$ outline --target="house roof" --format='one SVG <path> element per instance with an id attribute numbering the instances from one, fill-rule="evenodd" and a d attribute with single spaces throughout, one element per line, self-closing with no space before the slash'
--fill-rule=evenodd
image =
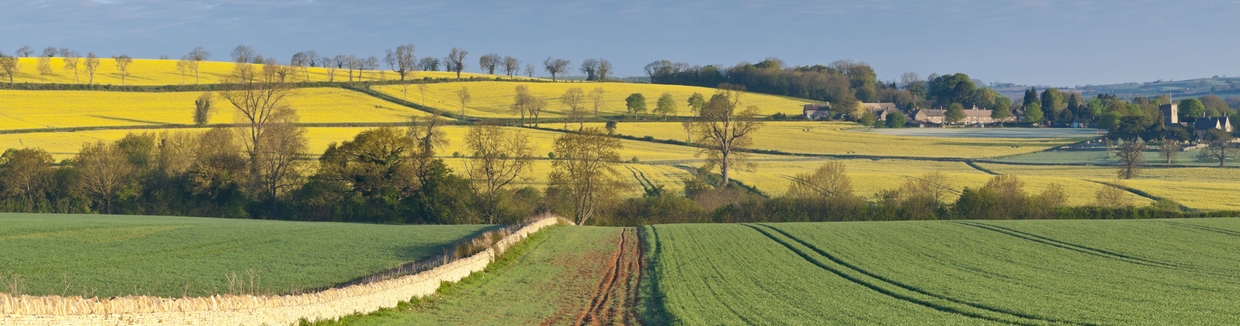
<path id="1" fill-rule="evenodd" d="M 805 104 L 803 110 L 806 111 L 829 110 L 830 108 L 830 104 L 828 103 L 813 103 L 809 104 Z"/>

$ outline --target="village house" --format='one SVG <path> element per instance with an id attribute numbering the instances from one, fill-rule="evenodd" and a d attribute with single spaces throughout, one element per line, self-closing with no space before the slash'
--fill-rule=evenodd
<path id="1" fill-rule="evenodd" d="M 888 115 L 900 111 L 894 103 L 863 103 L 863 109 L 873 114 L 876 118 L 876 120 L 882 121 L 886 121 Z"/>
<path id="2" fill-rule="evenodd" d="M 1219 129 L 1231 134 L 1234 131 L 1229 117 L 1224 116 L 1222 117 L 1201 117 L 1196 119 L 1194 123 L 1194 128 L 1198 139 L 1202 139 L 1210 129 Z"/>
<path id="3" fill-rule="evenodd" d="M 805 117 L 809 120 L 829 120 L 831 115 L 830 108 L 830 104 L 826 103 L 818 104 L 813 103 L 809 104 L 805 104 L 803 109 L 803 113 Z"/>
<path id="4" fill-rule="evenodd" d="M 1015 121 L 1015 117 L 1010 117 L 1000 120 L 992 118 L 993 110 L 983 109 L 979 109 L 975 106 L 971 109 L 967 110 L 963 110 L 965 117 L 957 123 L 965 125 L 982 125 L 1000 122 L 1011 122 Z M 929 124 L 946 124 L 946 114 L 947 110 L 939 109 L 920 109 L 915 111 L 911 116 L 911 120 L 916 124 L 922 125 Z"/>

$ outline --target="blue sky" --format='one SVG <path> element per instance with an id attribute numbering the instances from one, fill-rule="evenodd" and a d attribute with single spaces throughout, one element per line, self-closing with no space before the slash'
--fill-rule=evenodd
<path id="1" fill-rule="evenodd" d="M 417 56 L 443 57 L 452 46 L 470 50 L 469 70 L 477 71 L 476 57 L 488 53 L 511 55 L 527 62 L 539 62 L 551 55 L 576 62 L 597 56 L 612 61 L 621 76 L 641 76 L 644 64 L 661 59 L 699 64 L 733 65 L 741 61 L 758 61 L 773 55 L 798 66 L 847 59 L 871 63 L 883 80 L 894 80 L 908 70 L 922 75 L 962 72 L 980 80 L 1061 86 L 1240 75 L 1240 42 L 1235 42 L 1240 26 L 1240 1 L 739 1 L 658 1 L 654 0 L 602 1 L 407 1 L 403 0 L 301 1 L 201 0 L 195 1 L 109 0 L 4 0 L 0 14 L 0 51 L 9 53 L 26 44 L 39 51 L 48 45 L 107 55 L 127 54 L 137 57 L 179 56 L 202 45 L 222 61 L 236 44 L 248 44 L 262 54 L 286 60 L 294 52 L 313 49 L 322 54 L 379 55 L 399 44 L 414 43 Z"/>

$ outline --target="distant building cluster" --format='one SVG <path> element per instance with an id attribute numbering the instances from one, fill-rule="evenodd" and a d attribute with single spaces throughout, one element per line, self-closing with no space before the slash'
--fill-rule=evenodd
<path id="1" fill-rule="evenodd" d="M 1177 104 L 1171 104 L 1161 104 L 1160 111 L 1163 118 L 1163 123 L 1165 127 L 1179 126 L 1194 131 L 1198 139 L 1203 138 L 1206 133 L 1212 129 L 1218 129 L 1231 134 L 1234 130 L 1232 125 L 1228 116 L 1216 117 L 1196 117 L 1193 123 L 1181 122 L 1179 118 L 1179 109 Z"/>
<path id="2" fill-rule="evenodd" d="M 862 103 L 863 109 L 873 114 L 878 121 L 886 121 L 891 114 L 899 112 L 904 114 L 907 118 L 906 124 L 920 126 L 950 125 L 949 124 L 970 126 L 985 125 L 1003 122 L 1017 122 L 1017 117 L 1013 116 L 1003 119 L 992 118 L 993 110 L 985 109 L 980 109 L 975 106 L 971 109 L 963 110 L 965 116 L 960 122 L 948 123 L 946 117 L 948 109 L 923 109 L 919 108 L 907 109 L 902 109 L 893 103 Z M 813 120 L 828 120 L 832 118 L 831 103 L 804 104 L 803 112 L 806 119 Z"/>

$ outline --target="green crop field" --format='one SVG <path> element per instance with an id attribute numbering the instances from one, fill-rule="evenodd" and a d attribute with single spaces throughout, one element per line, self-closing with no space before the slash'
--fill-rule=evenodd
<path id="1" fill-rule="evenodd" d="M 1240 239 L 1240 219 L 1196 219 L 1186 220 L 1052 221 L 970 221 L 807 223 L 748 225 L 656 225 L 643 228 L 658 294 L 656 298 L 666 321 L 681 324 L 975 324 L 984 323 L 1042 324 L 1230 324 L 1240 322 L 1240 307 L 1233 303 L 1240 298 L 1240 253 L 1234 250 Z"/>
<path id="2" fill-rule="evenodd" d="M 481 225 L 419 226 L 374 225 L 175 217 L 34 214 L 0 214 L 0 284 L 7 294 L 13 289 L 22 294 L 43 295 L 81 295 L 103 297 L 141 294 L 167 297 L 200 296 L 222 293 L 286 293 L 338 284 L 440 253 L 448 246 L 488 229 Z"/>
<path id="3" fill-rule="evenodd" d="M 589 227 L 555 227 L 535 234 L 508 252 L 484 272 L 477 273 L 432 295 L 394 309 L 387 309 L 367 315 L 352 316 L 336 321 L 320 323 L 327 325 L 479 325 L 487 324 L 528 325 L 548 325 L 577 324 L 581 315 L 589 309 L 598 292 L 598 288 L 617 249 L 616 243 L 622 232 L 627 232 L 632 250 L 638 247 L 632 229 Z M 623 278 L 627 292 L 617 287 L 613 295 L 635 294 L 637 280 L 635 275 L 631 278 Z M 633 314 L 625 318 L 608 319 L 607 324 L 633 320 Z M 637 297 L 615 298 L 623 302 L 631 302 Z"/>

